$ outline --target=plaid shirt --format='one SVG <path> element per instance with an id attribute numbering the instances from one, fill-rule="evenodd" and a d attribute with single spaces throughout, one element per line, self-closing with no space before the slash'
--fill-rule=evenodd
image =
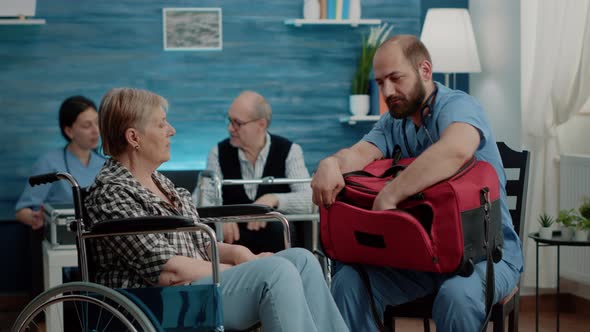
<path id="1" fill-rule="evenodd" d="M 207 250 L 210 240 L 200 232 L 194 233 L 168 233 L 105 237 L 90 241 L 94 251 L 93 259 L 96 266 L 96 282 L 114 288 L 121 287 L 125 288 L 144 287 L 157 284 L 161 271 L 168 260 L 174 256 L 185 256 L 197 259 L 208 259 Z M 171 200 L 172 205 L 143 187 L 121 163 L 111 158 L 105 164 L 97 176 L 94 183 L 88 190 L 88 195 L 85 201 L 88 217 L 92 224 L 107 220 L 143 216 L 163 216 L 178 215 L 192 218 L 197 223 L 199 219 L 197 210 L 192 202 L 190 193 L 182 188 L 175 188 L 171 181 L 157 171 L 152 174 L 152 178 L 162 191 Z"/>

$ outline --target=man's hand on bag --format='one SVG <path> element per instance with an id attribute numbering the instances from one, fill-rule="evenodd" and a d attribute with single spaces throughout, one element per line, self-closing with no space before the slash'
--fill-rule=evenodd
<path id="1" fill-rule="evenodd" d="M 239 228 L 237 223 L 224 223 L 222 224 L 223 236 L 223 242 L 228 243 L 233 243 L 239 240 L 240 238 Z"/>
<path id="2" fill-rule="evenodd" d="M 399 202 L 396 195 L 389 185 L 387 185 L 382 189 L 376 197 L 373 204 L 372 209 L 377 211 L 384 210 L 395 209 Z"/>
<path id="3" fill-rule="evenodd" d="M 311 181 L 311 187 L 313 192 L 312 199 L 315 205 L 328 207 L 333 204 L 336 198 L 337 194 L 341 191 L 344 186 L 344 180 L 337 162 L 333 157 L 329 157 L 322 160 L 319 165 Z"/>

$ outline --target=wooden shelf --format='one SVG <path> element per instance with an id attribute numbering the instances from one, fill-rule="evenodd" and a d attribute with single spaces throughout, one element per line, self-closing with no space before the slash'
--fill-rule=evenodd
<path id="1" fill-rule="evenodd" d="M 375 122 L 379 120 L 381 116 L 382 115 L 369 115 L 363 116 L 353 115 L 351 116 L 344 116 L 339 119 L 341 123 L 346 123 L 346 121 L 349 125 L 353 125 L 359 122 Z"/>
<path id="2" fill-rule="evenodd" d="M 300 27 L 303 25 L 349 25 L 353 27 L 356 27 L 360 25 L 381 25 L 381 19 L 362 19 L 354 20 L 348 19 L 344 20 L 328 19 L 288 19 L 283 22 L 287 25 L 292 25 L 296 27 Z"/>
<path id="3" fill-rule="evenodd" d="M 42 25 L 46 24 L 46 23 L 45 19 L 22 18 L 21 18 L 0 18 L 0 25 Z"/>

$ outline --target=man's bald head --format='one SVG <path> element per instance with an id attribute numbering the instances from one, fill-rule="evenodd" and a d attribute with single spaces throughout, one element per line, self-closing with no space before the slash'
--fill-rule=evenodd
<path id="1" fill-rule="evenodd" d="M 377 51 L 378 53 L 383 52 L 395 52 L 396 50 L 400 50 L 404 56 L 409 62 L 415 70 L 418 70 L 420 64 L 425 60 L 432 63 L 430 55 L 424 44 L 417 38 L 413 35 L 396 35 L 389 38 L 381 44 Z"/>
<path id="2" fill-rule="evenodd" d="M 247 90 L 242 92 L 234 101 L 233 104 L 237 105 L 240 109 L 245 110 L 249 113 L 250 118 L 255 119 L 267 119 L 267 126 L 269 126 L 272 118 L 272 110 L 270 105 L 263 96 L 256 92 Z"/>
<path id="3" fill-rule="evenodd" d="M 388 106 L 391 116 L 398 119 L 415 116 L 425 101 L 426 95 L 430 95 L 435 87 L 432 78 L 432 67 L 429 54 L 425 47 L 414 35 L 397 35 L 385 41 L 378 49 L 373 60 L 373 67 L 375 79 Z"/>

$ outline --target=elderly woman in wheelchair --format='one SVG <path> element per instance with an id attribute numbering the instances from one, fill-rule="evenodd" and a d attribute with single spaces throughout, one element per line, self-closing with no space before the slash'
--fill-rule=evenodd
<path id="1" fill-rule="evenodd" d="M 99 126 L 102 133 L 104 153 L 110 157 L 89 189 L 84 202 L 88 219 L 93 226 L 114 222 L 118 219 L 146 216 L 180 216 L 191 219 L 194 224 L 200 224 L 200 217 L 188 191 L 182 188 L 175 188 L 172 182 L 155 170 L 170 157 L 170 139 L 176 131 L 166 120 L 167 100 L 148 91 L 128 88 L 111 89 L 103 98 L 99 108 Z M 219 287 L 223 312 L 223 324 L 226 329 L 244 330 L 260 321 L 265 331 L 344 331 L 348 330 L 331 296 L 318 263 L 313 255 L 304 249 L 287 249 L 276 254 L 264 253 L 255 255 L 245 247 L 217 242 L 221 281 Z M 157 286 L 200 285 L 212 283 L 212 244 L 202 231 L 192 232 L 165 232 L 96 238 L 91 240 L 89 247 L 94 265 L 93 277 L 96 282 L 109 287 L 140 289 Z"/>

